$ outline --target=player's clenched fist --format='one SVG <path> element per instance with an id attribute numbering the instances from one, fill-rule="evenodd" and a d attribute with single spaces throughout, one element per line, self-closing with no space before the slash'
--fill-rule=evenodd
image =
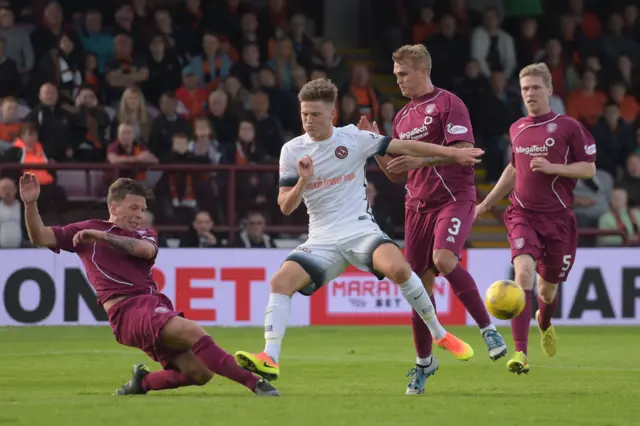
<path id="1" fill-rule="evenodd" d="M 540 172 L 546 174 L 556 174 L 555 164 L 550 163 L 547 159 L 540 157 L 536 157 L 531 160 L 530 165 L 532 171 L 536 172 Z"/>
<path id="2" fill-rule="evenodd" d="M 454 151 L 453 155 L 453 159 L 458 163 L 464 165 L 472 165 L 482 162 L 478 157 L 482 156 L 485 152 L 481 149 L 477 148 L 461 148 Z"/>
<path id="3" fill-rule="evenodd" d="M 313 176 L 314 172 L 313 162 L 310 156 L 305 156 L 298 161 L 298 171 L 299 177 L 305 180 L 309 180 Z"/>

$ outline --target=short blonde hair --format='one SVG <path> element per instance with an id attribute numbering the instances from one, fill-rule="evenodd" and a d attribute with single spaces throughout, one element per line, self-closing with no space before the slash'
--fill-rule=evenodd
<path id="1" fill-rule="evenodd" d="M 337 98 L 338 90 L 334 83 L 328 79 L 320 78 L 307 82 L 301 89 L 298 95 L 299 102 L 305 102 L 322 101 L 328 103 L 334 104 Z"/>
<path id="2" fill-rule="evenodd" d="M 536 63 L 523 67 L 519 74 L 519 78 L 520 80 L 528 76 L 537 76 L 542 78 L 544 84 L 548 87 L 552 87 L 552 78 L 551 73 L 548 67 L 545 63 Z"/>
<path id="3" fill-rule="evenodd" d="M 432 63 L 430 54 L 427 49 L 423 44 L 415 44 L 413 45 L 405 45 L 397 49 L 392 55 L 394 63 L 410 62 L 412 66 L 416 67 L 421 65 L 427 68 L 428 74 L 430 75 L 432 67 Z"/>

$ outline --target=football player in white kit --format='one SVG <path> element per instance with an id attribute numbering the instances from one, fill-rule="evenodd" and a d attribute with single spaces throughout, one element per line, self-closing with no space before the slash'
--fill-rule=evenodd
<path id="1" fill-rule="evenodd" d="M 367 181 L 365 171 L 367 159 L 372 156 L 390 153 L 420 157 L 449 157 L 461 164 L 475 164 L 483 153 L 481 149 L 448 147 L 416 141 L 395 139 L 359 129 L 353 125 L 337 128 L 332 125 L 337 89 L 333 82 L 318 78 L 306 84 L 299 93 L 303 126 L 306 133 L 289 141 L 283 146 L 280 159 L 280 183 L 278 203 L 283 213 L 289 216 L 304 200 L 309 216 L 309 238 L 289 255 L 279 270 L 271 279 L 271 292 L 265 315 L 265 333 L 266 345 L 263 353 L 236 352 L 236 360 L 241 366 L 270 380 L 278 379 L 280 371 L 278 361 L 290 311 L 291 297 L 297 292 L 309 296 L 325 284 L 342 274 L 349 264 L 375 275 L 380 279 L 386 276 L 399 286 L 404 297 L 423 319 L 434 337 L 444 349 L 469 345 L 443 329 L 437 318 L 433 305 L 418 276 L 413 272 L 396 243 L 382 232 L 373 218 L 366 194 Z"/>

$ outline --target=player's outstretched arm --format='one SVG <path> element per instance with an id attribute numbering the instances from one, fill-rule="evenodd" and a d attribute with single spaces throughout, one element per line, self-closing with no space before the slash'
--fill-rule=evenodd
<path id="1" fill-rule="evenodd" d="M 510 163 L 509 163 L 496 184 L 481 204 L 481 208 L 476 209 L 485 211 L 494 206 L 501 200 L 514 188 L 516 176 L 516 168 Z"/>
<path id="2" fill-rule="evenodd" d="M 154 258 L 157 253 L 157 245 L 151 242 L 143 239 L 142 240 L 134 238 L 109 234 L 105 233 L 104 243 L 116 249 L 126 253 L 132 256 L 149 260 Z"/>
<path id="3" fill-rule="evenodd" d="M 304 190 L 308 182 L 301 178 L 300 177 L 294 187 L 279 187 L 278 204 L 283 214 L 287 216 L 293 213 L 298 207 L 302 201 Z"/>
<path id="4" fill-rule="evenodd" d="M 35 175 L 26 172 L 20 179 L 19 183 L 20 195 L 24 205 L 25 223 L 30 241 L 36 246 L 54 248 L 57 243 L 55 235 L 52 229 L 44 225 L 38 210 L 37 203 L 40 193 L 40 187 Z"/>
<path id="5" fill-rule="evenodd" d="M 589 179 L 594 177 L 596 173 L 596 168 L 595 163 L 591 162 L 582 161 L 569 164 L 564 164 L 550 163 L 548 160 L 538 157 L 531 160 L 530 166 L 533 171 L 540 172 L 551 175 L 557 175 L 563 177 L 575 179 Z"/>
<path id="6" fill-rule="evenodd" d="M 440 157 L 451 158 L 457 163 L 468 165 L 475 164 L 481 162 L 478 158 L 485 152 L 478 148 L 457 148 L 424 143 L 419 141 L 410 140 L 392 139 L 387 147 L 386 152 L 404 155 L 408 155 L 414 157 Z"/>
<path id="7" fill-rule="evenodd" d="M 398 184 L 406 183 L 407 178 L 407 171 L 396 172 L 389 169 L 389 165 L 394 159 L 389 156 L 386 155 L 382 156 L 376 156 L 374 157 L 380 168 L 391 182 Z"/>

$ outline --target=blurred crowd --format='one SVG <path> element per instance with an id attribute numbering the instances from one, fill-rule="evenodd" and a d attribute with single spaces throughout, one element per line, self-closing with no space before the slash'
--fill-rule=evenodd
<path id="1" fill-rule="evenodd" d="M 577 184 L 575 210 L 582 226 L 621 230 L 637 240 L 640 221 L 640 67 L 640 23 L 637 2 L 606 2 L 519 0 L 397 0 L 371 3 L 371 20 L 359 24 L 372 30 L 365 47 L 383 59 L 373 64 L 351 58 L 320 31 L 317 3 L 291 0 L 111 0 L 98 5 L 75 1 L 0 0 L 0 163 L 108 163 L 120 165 L 119 174 L 145 181 L 156 193 L 147 219 L 149 225 L 184 225 L 184 229 L 162 233 L 163 244 L 174 247 L 218 247 L 228 245 L 227 234 L 213 232 L 215 225 L 232 225 L 228 214 L 229 177 L 227 172 L 203 172 L 190 166 L 228 164 L 277 164 L 282 144 L 302 132 L 296 91 L 310 79 L 329 77 L 340 89 L 335 125 L 355 124 L 362 114 L 378 122 L 382 133 L 389 134 L 401 99 L 384 96 L 375 74 L 389 74 L 390 51 L 405 43 L 424 43 L 432 55 L 434 84 L 457 93 L 468 106 L 477 142 L 487 153 L 484 163 L 486 182 L 495 183 L 509 157 L 508 126 L 526 112 L 519 96 L 517 73 L 523 65 L 540 61 L 547 63 L 553 74 L 552 110 L 578 118 L 591 129 L 598 147 L 597 178 Z M 232 244 L 241 247 L 275 247 L 276 236 L 265 233 L 267 225 L 306 224 L 304 210 L 287 218 L 277 212 L 276 197 L 277 172 L 260 171 L 237 173 L 235 212 L 242 225 Z M 114 173 L 97 168 L 87 171 L 35 171 L 42 188 L 41 209 L 55 223 L 91 215 L 83 201 L 101 199 Z M 15 182 L 20 171 L 3 169 L 0 183 L 0 248 L 24 245 L 24 235 Z M 367 193 L 377 219 L 391 236 L 402 222 L 402 191 L 386 191 L 385 183 L 374 179 Z M 146 169 L 149 164 L 185 165 L 183 171 L 160 172 Z M 599 245 L 620 245 L 621 237 L 600 237 Z M 379 190 L 386 202 L 376 203 Z"/>

